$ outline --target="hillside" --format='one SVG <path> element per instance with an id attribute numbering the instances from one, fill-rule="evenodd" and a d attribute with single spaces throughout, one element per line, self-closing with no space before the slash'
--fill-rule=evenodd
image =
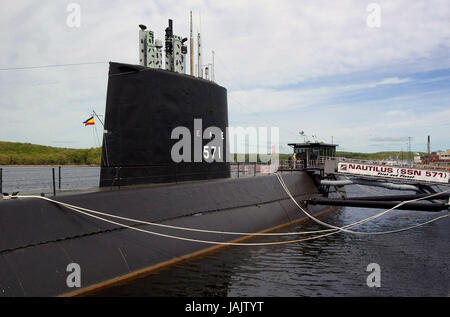
<path id="1" fill-rule="evenodd" d="M 101 148 L 81 149 L 62 148 L 38 145 L 28 143 L 8 142 L 0 141 L 0 165 L 53 165 L 100 165 Z"/>
<path id="2" fill-rule="evenodd" d="M 385 152 L 367 153 L 347 152 L 343 152 L 337 151 L 336 154 L 337 157 L 344 157 L 353 159 L 372 160 L 385 160 L 394 159 L 394 160 L 398 157 L 399 160 L 406 160 L 410 159 L 412 160 L 415 153 L 416 152 L 398 152 L 400 151 L 394 152 Z M 420 153 L 420 155 L 424 155 L 427 153 Z"/>
<path id="3" fill-rule="evenodd" d="M 36 145 L 28 143 L 8 142 L 0 141 L 0 165 L 89 165 L 100 165 L 101 157 L 101 148 L 81 149 L 76 149 L 64 148 Z M 345 152 L 336 152 L 337 156 L 357 159 L 374 160 L 386 160 L 390 158 L 395 158 L 398 154 L 400 159 L 408 159 L 408 152 L 387 152 L 367 153 Z M 280 160 L 287 160 L 290 154 L 280 154 Z M 245 158 L 248 162 L 248 153 Z M 412 152 L 410 158 L 412 159 Z"/>

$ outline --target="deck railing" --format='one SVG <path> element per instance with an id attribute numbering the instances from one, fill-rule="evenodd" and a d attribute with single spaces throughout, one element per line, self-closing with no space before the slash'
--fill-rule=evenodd
<path id="1" fill-rule="evenodd" d="M 290 160 L 286 160 L 280 161 L 279 169 L 277 169 L 281 171 L 294 170 L 302 170 L 306 168 L 324 168 L 325 161 L 330 160 L 336 161 L 336 163 L 343 162 L 358 164 L 375 165 L 382 165 L 396 167 L 405 167 L 417 169 L 432 170 L 439 171 L 443 171 L 450 172 L 450 165 L 431 165 L 412 163 L 400 162 L 396 162 L 380 160 L 368 160 L 356 159 L 341 157 L 320 156 L 315 160 L 295 160 L 297 161 Z"/>
<path id="2" fill-rule="evenodd" d="M 49 167 L 45 166 L 39 167 L 23 167 L 27 173 L 19 173 L 12 170 L 20 167 L 2 167 L 0 169 L 0 192 L 4 191 L 9 192 L 17 191 L 26 192 L 37 191 L 49 194 L 55 194 L 66 190 L 85 189 L 97 187 L 99 178 L 100 171 L 100 167 L 61 167 Z M 395 164 L 391 162 L 372 160 L 351 159 L 343 157 L 330 157 L 322 156 L 315 160 L 281 160 L 276 164 L 254 163 L 245 162 L 237 163 L 230 163 L 230 176 L 236 178 L 257 176 L 270 174 L 279 171 L 301 171 L 307 168 L 312 169 L 323 169 L 326 160 L 335 160 L 336 163 L 345 162 L 359 164 L 364 164 L 383 165 L 397 167 L 407 167 L 419 169 L 450 172 L 450 166 L 442 166 L 418 164 L 407 164 L 399 162 Z M 121 182 L 120 167 L 118 173 L 111 181 L 111 186 L 121 186 Z M 151 177 L 161 177 L 165 175 L 137 175 L 135 178 L 143 177 L 147 179 L 151 179 Z M 26 169 L 30 169 L 29 173 Z"/>
<path id="3" fill-rule="evenodd" d="M 304 160 L 280 160 L 279 162 L 278 171 L 289 171 L 302 170 L 305 168 L 305 164 Z"/>

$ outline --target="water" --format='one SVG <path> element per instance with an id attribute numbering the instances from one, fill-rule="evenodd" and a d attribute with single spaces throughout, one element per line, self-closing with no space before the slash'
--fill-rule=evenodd
<path id="1" fill-rule="evenodd" d="M 341 233 L 306 242 L 285 245 L 252 247 L 232 246 L 196 259 L 185 261 L 152 273 L 145 277 L 98 292 L 92 296 L 213 296 L 248 297 L 271 296 L 295 297 L 300 296 L 450 296 L 449 218 L 445 218 L 446 226 L 437 222 L 405 232 L 392 235 L 378 236 L 359 236 Z M 394 211 L 373 222 L 368 223 L 353 229 L 364 231 L 385 231 L 415 225 L 448 212 L 430 213 L 415 211 Z M 380 210 L 345 207 L 320 219 L 326 222 L 340 227 L 378 213 Z M 367 287 L 367 278 L 370 273 L 365 270 L 370 263 L 378 263 L 381 270 L 381 287 Z M 311 221 L 305 224 L 291 226 L 281 231 L 287 232 L 325 229 Z M 369 195 L 359 186 L 348 186 L 349 195 Z M 266 237 L 251 240 L 264 242 L 293 239 L 292 237 Z M 375 189 L 379 193 L 386 193 L 385 189 Z"/>
<path id="2" fill-rule="evenodd" d="M 3 171 L 3 192 L 9 192 L 19 191 L 22 193 L 38 193 L 42 192 L 49 193 L 53 192 L 52 168 L 55 168 L 55 182 L 57 190 L 59 190 L 58 170 L 58 166 L 0 166 Z M 84 189 L 97 187 L 99 183 L 100 167 L 72 166 L 61 166 L 61 190 L 65 190 Z"/>
<path id="3" fill-rule="evenodd" d="M 92 296 L 288 296 L 450 296 L 450 219 L 446 218 L 437 222 L 405 232 L 379 236 L 364 236 L 341 233 L 305 242 L 284 245 L 252 247 L 233 246 L 156 271 L 142 278 L 100 291 Z M 23 190 L 28 191 L 51 190 L 51 167 L 3 167 L 3 191 Z M 414 225 L 449 212 L 430 213 L 417 211 L 399 211 L 395 210 L 376 220 L 352 229 L 363 231 L 386 231 Z M 62 167 L 63 189 L 93 187 L 98 185 L 99 167 Z M 323 221 L 340 227 L 375 214 L 381 210 L 346 207 L 321 217 Z M 386 193 L 392 194 L 400 192 L 354 185 L 346 187 L 349 196 L 363 196 Z M 369 263 L 377 263 L 381 270 L 381 287 L 368 287 L 366 282 L 369 274 L 366 270 Z M 312 221 L 284 228 L 281 232 L 286 232 L 325 229 Z M 254 242 L 266 242 L 278 240 L 290 240 L 298 237 L 286 236 L 282 237 L 262 237 L 250 241 Z"/>
<path id="4" fill-rule="evenodd" d="M 56 189 L 59 190 L 59 171 L 58 166 L 0 166 L 2 170 L 3 180 L 2 191 L 9 193 L 19 191 L 22 193 L 53 193 L 53 187 L 52 168 L 55 168 L 55 181 Z M 61 191 L 96 188 L 99 184 L 100 167 L 94 166 L 61 166 Z M 269 168 L 265 165 L 241 164 L 240 167 L 239 177 L 253 176 L 255 172 L 258 176 L 269 172 Z M 237 165 L 231 165 L 231 177 L 238 177 Z"/>

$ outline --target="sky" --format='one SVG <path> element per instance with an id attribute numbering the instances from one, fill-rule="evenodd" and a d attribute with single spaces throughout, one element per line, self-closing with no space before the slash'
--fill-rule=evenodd
<path id="1" fill-rule="evenodd" d="M 86 148 L 100 145 L 95 132 L 101 135 L 101 128 L 85 127 L 81 124 L 94 111 L 104 115 L 106 100 L 108 61 L 138 64 L 138 24 L 144 24 L 163 40 L 168 18 L 173 19 L 175 34 L 189 37 L 189 10 L 193 11 L 195 33 L 201 30 L 204 64 L 212 62 L 212 49 L 215 53 L 215 81 L 228 89 L 229 126 L 256 127 L 279 127 L 281 153 L 289 151 L 288 143 L 305 141 L 299 132 L 303 131 L 308 139 L 338 143 L 340 151 L 369 152 L 407 150 L 410 136 L 412 151 L 427 151 L 427 135 L 431 136 L 431 151 L 450 149 L 450 4 L 449 0 L 381 1 L 345 0 L 339 1 L 282 1 L 248 0 L 207 1 L 195 0 L 171 1 L 80 0 L 76 1 L 50 0 L 31 1 L 19 0 L 2 0 L 0 17 L 0 140 L 31 143 L 63 147 Z M 80 9 L 79 25 L 72 23 L 73 3 Z M 19 69 L 18 68 L 79 63 L 91 63 L 86 65 Z"/>

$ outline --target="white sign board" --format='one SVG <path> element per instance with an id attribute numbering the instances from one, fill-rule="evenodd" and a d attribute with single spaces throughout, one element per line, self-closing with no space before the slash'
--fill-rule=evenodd
<path id="1" fill-rule="evenodd" d="M 435 182 L 448 184 L 450 179 L 450 172 L 415 169 L 404 167 L 379 166 L 354 163 L 346 163 L 340 162 L 338 165 L 338 172 L 351 174 L 380 177 L 394 178 L 415 181 Z"/>

